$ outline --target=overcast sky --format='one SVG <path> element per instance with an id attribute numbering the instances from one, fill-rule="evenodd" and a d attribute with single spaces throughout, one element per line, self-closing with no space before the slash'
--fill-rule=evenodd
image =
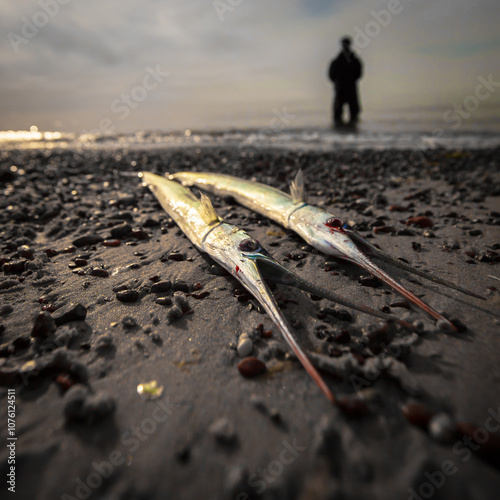
<path id="1" fill-rule="evenodd" d="M 482 77 L 500 83 L 500 9 L 498 0 L 332 0 L 118 0 L 0 0 L 2 32 L 0 46 L 0 130 L 26 129 L 35 124 L 42 130 L 88 131 L 94 129 L 129 131 L 140 129 L 193 129 L 265 126 L 280 112 L 291 126 L 325 125 L 329 123 L 332 88 L 326 77 L 328 64 L 338 51 L 338 39 L 347 33 L 354 37 L 366 73 L 360 84 L 365 117 L 376 117 L 398 109 L 402 117 L 411 108 L 446 110 L 474 95 Z M 496 109 L 500 102 L 500 87 L 490 84 L 489 96 L 481 100 L 471 119 Z"/>

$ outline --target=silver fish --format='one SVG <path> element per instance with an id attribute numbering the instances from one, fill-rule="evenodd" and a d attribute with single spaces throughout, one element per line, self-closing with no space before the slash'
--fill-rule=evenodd
<path id="1" fill-rule="evenodd" d="M 296 232 L 309 244 L 323 253 L 345 260 L 357 265 L 386 283 L 409 301 L 423 310 L 437 320 L 442 329 L 456 331 L 456 327 L 447 319 L 412 293 L 372 262 L 370 256 L 409 272 L 475 297 L 484 299 L 484 297 L 438 277 L 412 267 L 391 257 L 371 244 L 354 231 L 347 228 L 344 222 L 321 209 L 306 203 L 303 174 L 300 169 L 292 184 L 290 195 L 272 187 L 262 184 L 227 175 L 204 172 L 182 172 L 173 174 L 169 177 L 189 186 L 194 186 L 219 195 L 230 195 L 241 204 L 263 215 Z"/>
<path id="2" fill-rule="evenodd" d="M 339 297 L 304 280 L 279 264 L 261 247 L 259 243 L 244 231 L 233 225 L 223 222 L 216 213 L 208 197 L 204 195 L 199 199 L 190 191 L 180 184 L 149 172 L 142 172 L 140 176 L 156 197 L 161 205 L 177 224 L 199 251 L 206 253 L 231 274 L 257 299 L 276 325 L 306 370 L 330 401 L 335 402 L 335 397 L 294 338 L 263 277 L 265 275 L 278 282 L 297 287 L 322 296 L 330 300 L 378 317 L 399 323 L 407 327 L 412 327 L 408 323 L 394 319 L 378 311 L 352 303 Z"/>

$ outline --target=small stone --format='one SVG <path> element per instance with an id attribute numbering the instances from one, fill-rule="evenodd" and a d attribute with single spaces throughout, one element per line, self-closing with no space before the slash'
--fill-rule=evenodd
<path id="1" fill-rule="evenodd" d="M 191 310 L 191 308 L 187 299 L 183 294 L 179 292 L 175 292 L 173 296 L 174 303 L 180 308 L 183 313 L 185 313 Z"/>
<path id="2" fill-rule="evenodd" d="M 252 353 L 253 349 L 253 343 L 251 339 L 247 337 L 249 336 L 244 337 L 240 336 L 238 343 L 237 348 L 238 355 L 242 358 L 244 358 L 248 356 Z"/>
<path id="3" fill-rule="evenodd" d="M 179 261 L 183 261 L 185 258 L 183 254 L 179 252 L 172 252 L 167 255 L 168 260 Z"/>
<path id="4" fill-rule="evenodd" d="M 266 371 L 266 365 L 261 361 L 255 357 L 247 357 L 238 363 L 237 367 L 241 375 L 247 378 L 258 376 Z"/>
<path id="5" fill-rule="evenodd" d="M 72 243 L 75 247 L 81 247 L 94 245 L 102 242 L 105 240 L 100 236 L 95 234 L 92 234 L 88 235 L 82 236 L 74 240 Z"/>
<path id="6" fill-rule="evenodd" d="M 358 279 L 358 283 L 362 285 L 363 286 L 369 287 L 376 288 L 380 287 L 382 284 L 380 280 L 374 276 L 362 276 Z"/>
<path id="7" fill-rule="evenodd" d="M 451 416 L 443 412 L 434 415 L 430 420 L 428 424 L 428 430 L 431 437 L 436 441 L 442 443 L 450 443 L 456 436 L 456 425 L 454 421 Z"/>
<path id="8" fill-rule="evenodd" d="M 124 316 L 122 319 L 122 325 L 126 328 L 133 328 L 137 326 L 138 324 L 136 318 L 135 318 L 132 316 Z"/>
<path id="9" fill-rule="evenodd" d="M 77 383 L 67 391 L 64 398 L 65 402 L 64 413 L 68 422 L 73 420 L 83 422 L 87 424 L 92 424 L 100 420 L 113 413 L 116 405 L 113 398 L 104 393 L 90 394 L 89 389 Z"/>
<path id="10" fill-rule="evenodd" d="M 10 304 L 6 304 L 0 307 L 0 316 L 5 316 L 11 314 L 14 310 L 13 306 Z"/>
<path id="11" fill-rule="evenodd" d="M 19 274 L 23 272 L 25 268 L 26 262 L 26 260 L 19 260 L 17 261 L 13 261 L 5 263 L 4 263 L 2 268 L 5 274 Z"/>
<path id="12" fill-rule="evenodd" d="M 483 453 L 487 453 L 497 457 L 500 450 L 500 438 L 499 436 L 488 431 L 483 427 L 479 427 L 473 424 L 465 422 L 457 422 L 456 427 L 457 431 L 462 435 L 467 437 L 474 441 L 479 448 L 478 451 Z"/>
<path id="13" fill-rule="evenodd" d="M 210 425 L 209 431 L 215 438 L 219 443 L 224 444 L 231 444 L 235 442 L 237 438 L 233 425 L 225 418 L 220 418 Z"/>
<path id="14" fill-rule="evenodd" d="M 413 425 L 423 428 L 427 428 L 430 421 L 434 414 L 431 410 L 424 405 L 419 403 L 410 403 L 402 407 L 402 413 L 405 418 Z"/>
<path id="15" fill-rule="evenodd" d="M 163 280 L 165 281 L 159 281 L 155 283 L 151 286 L 151 292 L 154 293 L 163 293 L 169 291 L 171 287 L 171 282 L 167 280 Z"/>
<path id="16" fill-rule="evenodd" d="M 117 239 L 125 237 L 126 235 L 132 231 L 132 227 L 127 223 L 126 222 L 113 227 L 110 231 L 111 236 L 113 239 Z"/>
<path id="17" fill-rule="evenodd" d="M 35 319 L 33 327 L 31 333 L 31 337 L 36 338 L 45 338 L 52 335 L 56 329 L 56 324 L 51 314 L 47 311 L 41 311 Z"/>
<path id="18" fill-rule="evenodd" d="M 130 233 L 130 236 L 136 239 L 143 240 L 147 239 L 149 238 L 149 234 L 145 231 L 140 229 L 132 229 Z"/>
<path id="19" fill-rule="evenodd" d="M 181 318 L 183 314 L 182 310 L 176 305 L 175 305 L 169 309 L 167 313 L 167 319 L 168 323 L 172 323 L 177 320 Z"/>
<path id="20" fill-rule="evenodd" d="M 433 224 L 432 220 L 427 217 L 423 216 L 417 216 L 415 217 L 411 217 L 407 220 L 406 224 L 409 225 L 414 225 L 423 228 L 433 227 L 434 224 Z"/>
<path id="21" fill-rule="evenodd" d="M 83 258 L 76 258 L 73 260 L 74 266 L 74 267 L 78 268 L 87 266 L 88 264 L 88 260 Z M 71 265 L 70 266 L 71 268 Z"/>
<path id="22" fill-rule="evenodd" d="M 160 297 L 156 299 L 155 303 L 156 303 L 163 306 L 168 306 L 172 305 L 172 301 L 170 297 Z"/>
<path id="23" fill-rule="evenodd" d="M 117 239 L 108 239 L 102 242 L 103 246 L 108 247 L 117 247 L 121 245 L 121 241 Z"/>
<path id="24" fill-rule="evenodd" d="M 172 287 L 174 291 L 178 291 L 186 293 L 189 293 L 190 289 L 189 284 L 181 280 L 176 279 L 173 283 Z"/>
<path id="25" fill-rule="evenodd" d="M 116 293 L 116 298 L 121 302 L 128 303 L 137 301 L 139 297 L 139 293 L 135 290 L 121 290 Z"/>
<path id="26" fill-rule="evenodd" d="M 60 326 L 69 322 L 76 321 L 81 321 L 85 319 L 87 314 L 87 310 L 86 307 L 79 303 L 71 303 L 70 305 L 64 306 L 56 311 L 53 317 L 56 325 Z"/>
<path id="27" fill-rule="evenodd" d="M 100 268 L 93 268 L 90 274 L 93 276 L 106 278 L 104 277 L 109 277 L 109 273 L 107 270 Z"/>
<path id="28" fill-rule="evenodd" d="M 357 398 L 351 398 L 345 397 L 337 401 L 337 404 L 340 410 L 346 415 L 350 417 L 360 417 L 366 415 L 369 411 L 369 409 L 365 402 Z"/>

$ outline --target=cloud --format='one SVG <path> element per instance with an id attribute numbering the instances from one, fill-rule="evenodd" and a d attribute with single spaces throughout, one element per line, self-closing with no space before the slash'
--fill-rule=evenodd
<path id="1" fill-rule="evenodd" d="M 96 0 L 72 1 L 60 6 L 58 13 L 15 53 L 7 37 L 9 33 L 20 34 L 26 18 L 30 21 L 41 8 L 39 1 L 15 2 L 0 0 L 2 33 L 0 45 L 0 97 L 4 111 L 0 116 L 0 129 L 28 127 L 35 118 L 41 128 L 83 129 L 94 128 L 104 116 L 113 118 L 118 129 L 244 126 L 267 122 L 274 108 L 286 105 L 289 109 L 314 110 L 316 124 L 327 124 L 332 89 L 326 78 L 327 65 L 337 51 L 339 36 L 364 32 L 376 14 L 397 0 L 358 1 L 294 0 L 275 2 L 243 0 L 238 6 L 223 0 L 230 7 L 221 20 L 212 1 L 155 0 L 110 2 Z M 500 49 L 496 0 L 435 0 L 431 3 L 412 0 L 399 0 L 403 9 L 373 36 L 368 36 L 368 46 L 358 49 L 367 69 L 361 87 L 366 111 L 406 106 L 447 105 L 470 92 L 478 75 L 495 72 Z M 111 109 L 111 102 L 140 84 L 147 67 L 158 65 L 171 76 L 147 95 L 126 120 L 119 121 Z"/>

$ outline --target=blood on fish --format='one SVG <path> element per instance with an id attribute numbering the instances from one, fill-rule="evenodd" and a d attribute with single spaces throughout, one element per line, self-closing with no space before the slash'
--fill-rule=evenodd
<path id="1" fill-rule="evenodd" d="M 331 231 L 332 235 L 335 231 L 344 232 L 343 225 L 345 224 L 340 219 L 336 218 L 331 218 L 326 221 L 325 226 L 329 227 Z"/>
<path id="2" fill-rule="evenodd" d="M 239 271 L 240 273 L 240 267 L 238 266 L 237 265 L 235 269 L 236 275 Z"/>

